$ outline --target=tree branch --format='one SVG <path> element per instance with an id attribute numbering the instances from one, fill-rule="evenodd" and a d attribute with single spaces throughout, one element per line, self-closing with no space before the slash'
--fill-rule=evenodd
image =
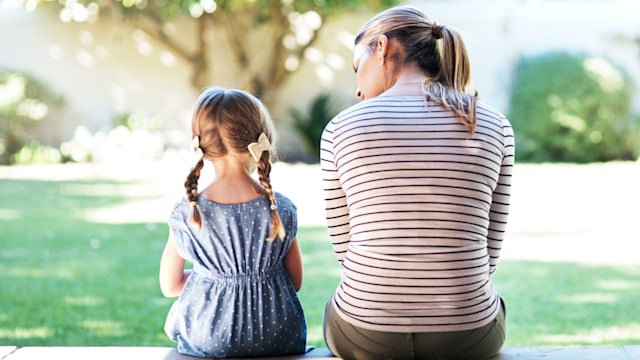
<path id="1" fill-rule="evenodd" d="M 157 40 L 167 47 L 174 53 L 188 62 L 192 62 L 199 55 L 190 52 L 187 48 L 176 41 L 167 34 L 164 30 L 164 22 L 152 11 L 143 10 L 139 12 L 142 20 L 137 19 L 132 22 L 135 26 L 139 27 L 147 33 L 148 35 Z"/>

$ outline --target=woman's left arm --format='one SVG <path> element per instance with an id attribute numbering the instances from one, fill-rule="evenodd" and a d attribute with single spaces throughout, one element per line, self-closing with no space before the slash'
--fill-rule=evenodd
<path id="1" fill-rule="evenodd" d="M 515 150 L 514 133 L 507 119 L 503 119 L 504 148 L 503 153 L 503 158 L 497 185 L 493 193 L 489 217 L 490 219 L 487 243 L 490 267 L 489 272 L 491 275 L 496 271 L 505 235 L 510 208 L 510 203 L 512 176 L 515 158 Z"/>
<path id="2" fill-rule="evenodd" d="M 176 248 L 174 236 L 170 230 L 169 236 L 162 255 L 160 263 L 159 279 L 161 291 L 165 297 L 176 297 L 180 295 L 191 272 L 191 270 L 185 270 L 185 260 L 179 256 Z"/>

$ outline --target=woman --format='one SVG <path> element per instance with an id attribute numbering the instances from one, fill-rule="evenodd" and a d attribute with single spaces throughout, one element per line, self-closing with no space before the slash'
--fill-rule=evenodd
<path id="1" fill-rule="evenodd" d="M 509 211 L 511 175 L 514 161 L 514 139 L 511 126 L 505 117 L 466 91 L 470 81 L 470 64 L 461 36 L 451 28 L 436 24 L 415 8 L 402 6 L 389 9 L 377 15 L 364 25 L 355 38 L 354 66 L 357 76 L 357 97 L 363 101 L 341 112 L 325 128 L 321 144 L 321 161 L 325 190 L 327 223 L 334 250 L 341 267 L 341 282 L 325 309 L 324 334 L 327 345 L 334 354 L 345 359 L 484 359 L 498 353 L 505 340 L 505 307 L 491 280 L 497 266 Z"/>

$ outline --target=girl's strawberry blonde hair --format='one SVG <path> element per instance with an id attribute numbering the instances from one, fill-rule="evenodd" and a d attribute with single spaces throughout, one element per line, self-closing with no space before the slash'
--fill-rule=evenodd
<path id="1" fill-rule="evenodd" d="M 228 89 L 217 87 L 212 87 L 204 90 L 197 99 L 193 112 L 192 123 L 192 135 L 198 141 L 193 143 L 197 146 L 196 151 L 201 151 L 202 155 L 191 170 L 184 184 L 187 198 L 193 209 L 191 220 L 196 227 L 201 228 L 202 220 L 197 204 L 198 196 L 198 182 L 204 163 L 204 159 L 213 159 L 227 154 L 232 151 L 238 153 L 248 153 L 250 145 L 256 143 L 263 133 L 270 145 L 266 151 L 261 151 L 256 160 L 259 180 L 271 204 L 271 214 L 273 229 L 267 240 L 271 241 L 278 237 L 283 241 L 285 233 L 278 211 L 274 192 L 270 182 L 271 160 L 276 154 L 275 146 L 276 138 L 275 129 L 271 118 L 266 108 L 259 99 L 245 91 L 237 89 Z"/>

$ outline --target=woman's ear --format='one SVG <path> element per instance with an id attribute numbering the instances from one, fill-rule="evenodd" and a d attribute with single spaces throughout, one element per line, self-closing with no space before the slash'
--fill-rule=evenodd
<path id="1" fill-rule="evenodd" d="M 376 46 L 376 55 L 381 65 L 385 64 L 385 59 L 387 55 L 389 46 L 389 38 L 385 35 L 380 35 L 378 38 Z"/>

